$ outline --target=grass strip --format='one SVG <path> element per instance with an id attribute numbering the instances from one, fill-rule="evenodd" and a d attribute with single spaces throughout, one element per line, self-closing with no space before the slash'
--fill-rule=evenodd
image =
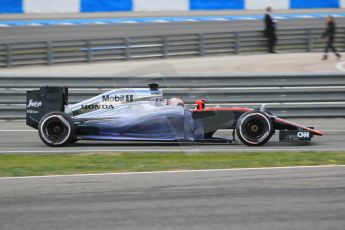
<path id="1" fill-rule="evenodd" d="M 24 155 L 20 154 L 16 155 L 10 154 L 0 155 L 0 177 L 17 176 L 57 175 L 113 172 L 133 172 L 154 171 L 177 170 L 219 169 L 262 167 L 302 166 L 323 165 L 345 165 L 345 152 L 247 152 L 245 153 L 235 152 L 229 153 L 103 153 L 81 154 L 38 154 Z"/>

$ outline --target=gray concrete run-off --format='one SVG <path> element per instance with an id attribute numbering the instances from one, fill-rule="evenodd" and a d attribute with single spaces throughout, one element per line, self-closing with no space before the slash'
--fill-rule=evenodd
<path id="1" fill-rule="evenodd" d="M 254 20 L 252 21 L 240 21 L 218 22 L 198 22 L 176 23 L 155 23 L 133 24 L 97 25 L 67 26 L 54 26 L 32 27 L 20 27 L 0 28 L 1 37 L 0 38 L 0 43 L 4 43 L 42 41 L 71 40 L 104 38 L 136 36 L 161 35 L 181 34 L 192 33 L 199 33 L 235 31 L 263 30 L 263 22 Z M 184 16 L 188 15 L 197 16 L 215 15 L 254 14 L 263 14 L 263 11 L 236 12 L 238 13 L 224 11 L 226 12 L 193 12 L 189 14 L 183 13 L 153 13 L 129 14 L 135 17 L 156 16 Z M 325 24 L 323 19 L 295 19 L 293 20 L 280 20 L 278 29 L 297 28 L 319 27 Z M 87 14 L 85 15 L 59 15 L 52 18 L 56 19 L 67 18 L 93 18 L 116 17 L 126 17 L 128 14 Z M 6 15 L 1 18 L 3 20 L 7 19 L 11 20 L 18 19 L 42 19 L 52 17 L 47 15 L 12 16 Z M 276 13 L 313 13 L 334 12 L 332 13 L 342 12 L 341 10 L 313 10 L 309 11 L 276 11 Z M 345 18 L 336 18 L 339 25 L 345 23 Z"/>
<path id="2" fill-rule="evenodd" d="M 217 16 L 240 15 L 255 15 L 262 14 L 265 9 L 260 10 L 238 10 L 202 11 L 153 11 L 141 12 L 108 12 L 86 13 L 63 13 L 47 14 L 43 13 L 37 14 L 0 14 L 0 20 L 33 20 L 50 19 L 54 20 L 59 19 L 82 19 L 105 18 L 120 18 L 143 17 L 168 17 L 201 16 Z M 326 8 L 324 9 L 302 9 L 274 10 L 274 13 L 279 14 L 294 14 L 327 13 L 343 13 L 343 9 Z"/>
<path id="3" fill-rule="evenodd" d="M 2 35 L 0 39 L 0 43 L 4 43 L 44 41 L 74 40 L 87 39 L 122 37 L 147 36 L 154 35 L 168 35 L 179 34 L 202 33 L 209 33 L 222 32 L 263 30 L 263 25 L 262 21 L 231 21 L 229 22 L 191 22 L 185 23 L 147 24 L 105 25 L 83 26 L 62 26 L 40 27 L 22 27 L 0 28 L 0 32 Z M 324 24 L 324 19 L 298 19 L 294 20 L 288 20 L 280 22 L 279 29 L 289 29 L 294 28 L 298 29 L 317 27 Z M 345 19 L 339 17 L 338 21 L 339 25 L 344 24 Z"/>
<path id="4" fill-rule="evenodd" d="M 277 229 L 292 230 L 300 229 L 309 230 L 327 229 L 340 230 L 345 229 L 345 204 L 344 200 L 345 188 L 345 166 L 325 168 L 321 167 L 311 168 L 271 169 L 228 171 L 169 173 L 58 177 L 17 179 L 0 179 L 0 228 L 8 230 L 29 229 L 41 230 L 52 229 L 68 230 L 121 229 L 148 229 L 152 230 L 173 229 L 238 229 L 273 230 Z"/>
<path id="5" fill-rule="evenodd" d="M 0 77 L 13 75 L 20 76 L 111 76 L 171 76 L 196 75 L 230 75 L 248 73 L 255 73 L 265 74 L 269 73 L 276 74 L 286 73 L 290 74 L 297 73 L 299 74 L 304 73 L 340 73 L 345 71 L 345 63 L 341 60 L 337 60 L 333 54 L 330 54 L 328 61 L 321 61 L 322 53 L 301 53 L 285 54 L 281 54 L 234 55 L 226 56 L 183 58 L 179 58 L 151 60 L 143 60 L 119 62 L 112 62 L 112 61 L 97 63 L 88 63 L 47 66 L 34 66 L 10 68 L 0 70 Z"/>
<path id="6" fill-rule="evenodd" d="M 46 146 L 39 138 L 37 131 L 27 127 L 23 121 L 0 122 L 0 153 L 73 153 L 96 152 L 151 152 L 155 150 L 165 152 L 221 152 L 244 151 L 297 151 L 345 151 L 345 145 L 344 139 L 345 133 L 345 119 L 290 119 L 294 122 L 311 127 L 314 127 L 325 132 L 326 136 L 316 136 L 310 144 L 292 143 L 283 143 L 278 140 L 278 133 L 275 134 L 267 145 L 260 147 L 248 147 L 240 143 L 231 145 L 227 144 L 188 144 L 182 145 L 174 143 L 130 142 L 111 142 L 81 141 L 71 146 L 60 148 L 51 148 Z M 231 138 L 231 129 L 217 132 L 218 137 Z"/>

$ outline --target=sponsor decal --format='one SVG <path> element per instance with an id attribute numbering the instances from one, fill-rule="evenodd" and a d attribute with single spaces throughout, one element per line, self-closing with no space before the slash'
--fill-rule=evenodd
<path id="1" fill-rule="evenodd" d="M 27 114 L 37 114 L 40 112 L 38 111 L 37 111 L 29 109 L 28 111 L 27 109 Z"/>
<path id="2" fill-rule="evenodd" d="M 298 132 L 297 135 L 297 137 L 302 138 L 310 138 L 310 133 L 308 132 Z"/>
<path id="3" fill-rule="evenodd" d="M 279 137 L 280 141 L 307 141 L 312 139 L 313 135 L 311 132 L 307 131 L 297 131 L 292 130 L 288 131 L 280 131 Z"/>
<path id="4" fill-rule="evenodd" d="M 42 106 L 42 102 L 40 101 L 38 101 L 30 100 L 27 106 L 27 108 L 37 108 Z"/>
<path id="5" fill-rule="evenodd" d="M 151 95 L 161 95 L 161 91 L 157 90 L 153 91 L 151 91 Z"/>
<path id="6" fill-rule="evenodd" d="M 114 106 L 112 105 L 100 105 L 96 104 L 94 105 L 82 105 L 82 109 L 90 110 L 94 110 L 101 109 L 110 110 L 114 109 Z"/>
<path id="7" fill-rule="evenodd" d="M 102 101 L 105 102 L 133 102 L 134 98 L 134 96 L 132 95 L 103 95 L 102 97 Z"/>

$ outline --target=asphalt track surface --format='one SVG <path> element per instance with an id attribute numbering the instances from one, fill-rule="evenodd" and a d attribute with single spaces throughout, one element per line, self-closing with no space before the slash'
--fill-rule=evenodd
<path id="1" fill-rule="evenodd" d="M 51 177 L 15 178 L 0 179 L 0 229 L 8 230 L 29 229 L 41 230 L 52 229 L 66 230 L 123 229 L 148 229 L 152 230 L 173 229 L 238 229 L 273 230 L 277 229 L 292 230 L 300 229 L 307 230 L 329 229 L 336 230 L 345 230 L 345 180 L 345 166 L 334 167 L 311 167 L 271 169 L 226 170 L 183 172 L 170 172 L 74 176 Z"/>
<path id="2" fill-rule="evenodd" d="M 243 20 L 245 21 L 209 22 L 190 22 L 168 23 L 155 23 L 133 24 L 98 25 L 51 26 L 35 27 L 31 26 L 0 28 L 0 43 L 8 43 L 40 41 L 72 40 L 104 38 L 134 36 L 163 35 L 195 33 L 203 33 L 235 31 L 263 30 L 263 22 L 259 20 Z M 320 27 L 320 25 L 324 25 L 324 19 L 303 19 L 281 20 L 279 21 L 278 29 L 307 28 Z M 345 18 L 336 18 L 338 25 L 343 25 L 345 22 Z"/>
<path id="3" fill-rule="evenodd" d="M 329 167 L 270 169 L 166 173 L 95 175 L 81 176 L 17 178 L 0 179 L 0 229 L 12 230 L 23 229 L 43 230 L 48 229 L 74 230 L 115 229 L 240 229 L 268 230 L 273 229 L 303 229 L 307 230 L 330 229 L 341 230 L 345 229 L 345 204 L 344 200 L 345 188 L 345 166 Z M 80 142 L 70 147 L 62 148 L 48 148 L 40 141 L 36 131 L 26 127 L 23 121 L 6 122 L 0 120 L 0 153 L 60 153 L 133 151 L 137 152 L 157 150 L 164 152 L 254 151 L 301 150 L 345 150 L 345 119 L 294 119 L 293 121 L 309 126 L 314 126 L 326 133 L 324 137 L 315 137 L 310 145 L 278 143 L 277 135 L 265 146 L 258 148 L 250 148 L 241 144 L 234 145 L 192 144 L 187 145 L 171 144 L 115 142 Z M 0 43 L 12 42 L 129 36 L 141 36 L 159 34 L 229 31 L 258 29 L 263 27 L 262 22 L 223 22 L 132 25 L 86 26 L 68 26 L 31 28 L 1 28 Z M 279 22 L 279 28 L 304 28 L 310 26 L 318 26 L 324 21 L 317 19 L 304 19 Z M 227 131 L 221 131 L 220 136 L 228 137 L 232 134 Z"/>
<path id="4" fill-rule="evenodd" d="M 150 152 L 154 151 L 163 152 L 214 152 L 249 151 L 345 151 L 345 119 L 292 119 L 290 120 L 303 125 L 315 127 L 320 130 L 325 132 L 326 136 L 315 136 L 311 143 L 307 144 L 303 143 L 286 143 L 278 141 L 278 133 L 271 139 L 269 143 L 261 147 L 248 147 L 240 143 L 236 144 L 221 144 L 199 143 L 188 143 L 184 144 L 172 143 L 136 142 L 118 142 L 80 141 L 70 146 L 61 148 L 53 148 L 45 146 L 38 136 L 37 131 L 25 126 L 24 121 L 0 122 L 0 154 L 7 153 L 75 153 L 98 152 Z M 231 138 L 231 130 L 222 130 L 216 134 L 221 137 Z"/>

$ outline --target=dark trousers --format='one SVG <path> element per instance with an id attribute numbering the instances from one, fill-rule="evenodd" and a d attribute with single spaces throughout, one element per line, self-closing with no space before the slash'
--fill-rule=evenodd
<path id="1" fill-rule="evenodd" d="M 328 40 L 326 46 L 324 50 L 325 54 L 327 54 L 329 50 L 329 49 L 336 54 L 337 54 L 337 51 L 333 44 L 334 40 L 334 38 L 333 40 L 332 38 Z"/>
<path id="2" fill-rule="evenodd" d="M 277 38 L 276 34 L 272 33 L 271 34 L 267 34 L 268 42 L 268 47 L 270 53 L 275 52 L 275 49 Z"/>

